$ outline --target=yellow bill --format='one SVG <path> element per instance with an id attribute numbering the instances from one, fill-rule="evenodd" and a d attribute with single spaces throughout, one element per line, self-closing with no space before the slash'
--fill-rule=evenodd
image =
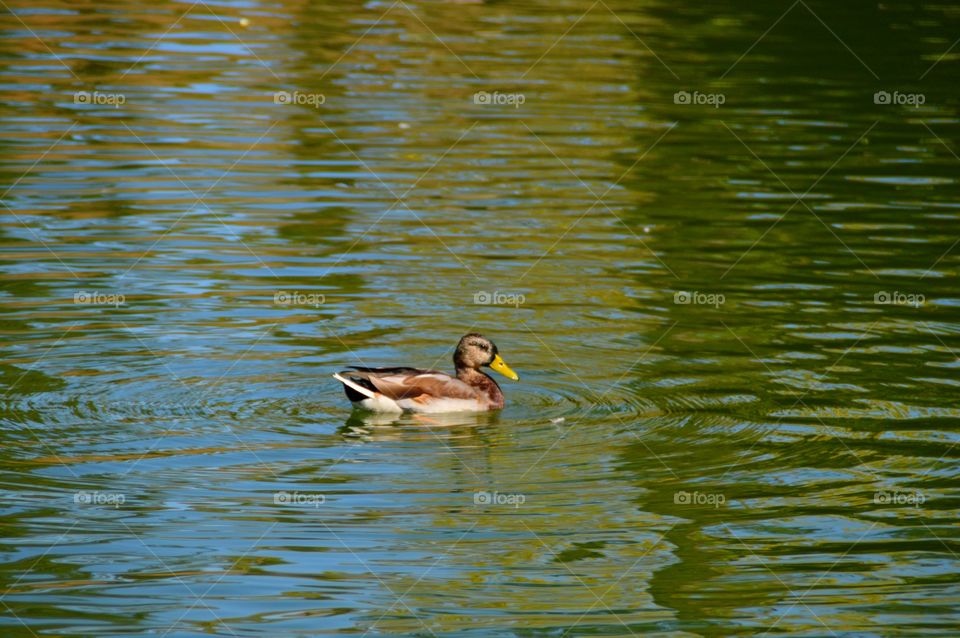
<path id="1" fill-rule="evenodd" d="M 503 360 L 499 355 L 495 355 L 494 360 L 490 363 L 489 367 L 506 377 L 515 381 L 520 380 L 518 376 Z"/>

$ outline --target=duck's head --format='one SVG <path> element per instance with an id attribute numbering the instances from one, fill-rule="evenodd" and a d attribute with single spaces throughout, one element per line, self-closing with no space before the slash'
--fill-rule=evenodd
<path id="1" fill-rule="evenodd" d="M 518 375 L 505 363 L 498 353 L 497 346 L 491 341 L 478 333 L 470 333 L 461 338 L 454 355 L 454 365 L 458 370 L 463 368 L 478 369 L 483 366 L 487 366 L 501 374 L 515 381 L 519 379 Z"/>

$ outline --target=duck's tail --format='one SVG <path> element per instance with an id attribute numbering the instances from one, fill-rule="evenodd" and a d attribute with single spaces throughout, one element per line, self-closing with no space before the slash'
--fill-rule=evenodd
<path id="1" fill-rule="evenodd" d="M 343 377 L 340 373 L 334 373 L 333 377 L 342 383 L 348 398 L 351 402 L 357 402 L 367 398 L 374 398 L 376 392 L 357 383 L 351 379 Z"/>

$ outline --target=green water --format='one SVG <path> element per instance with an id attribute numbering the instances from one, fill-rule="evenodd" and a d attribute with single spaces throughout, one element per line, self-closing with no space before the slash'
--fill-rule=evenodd
<path id="1" fill-rule="evenodd" d="M 925 2 L 440 2 L 71 2 L 14 0 L 4 12 L 0 42 L 2 359 L 0 633 L 5 636 L 493 636 L 950 635 L 960 623 L 958 447 L 960 132 L 956 86 L 960 8 Z M 400 419 L 352 413 L 331 373 L 347 365 L 411 365 L 449 369 L 453 346 L 472 329 L 493 339 L 522 382 L 502 381 L 508 407 L 496 414 Z"/>

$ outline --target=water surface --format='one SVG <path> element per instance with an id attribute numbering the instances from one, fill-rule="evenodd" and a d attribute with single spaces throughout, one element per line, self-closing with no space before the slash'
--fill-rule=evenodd
<path id="1" fill-rule="evenodd" d="M 960 299 L 956 293 L 960 150 L 955 81 L 960 10 L 935 3 L 668 3 L 656 1 L 272 3 L 109 2 L 94 4 L 11 2 L 0 33 L 3 333 L 0 623 L 8 636 L 378 635 L 495 636 L 944 635 L 960 621 L 957 442 Z M 331 373 L 347 365 L 413 365 L 448 369 L 456 339 L 472 329 L 492 337 L 523 381 L 502 383 L 509 404 L 499 414 L 395 419 L 352 413 Z"/>

